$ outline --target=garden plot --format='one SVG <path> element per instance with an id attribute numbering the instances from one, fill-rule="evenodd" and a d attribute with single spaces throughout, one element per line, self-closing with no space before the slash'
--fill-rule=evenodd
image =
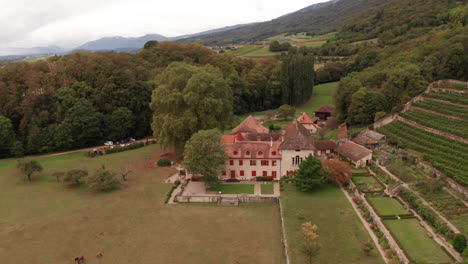
<path id="1" fill-rule="evenodd" d="M 352 178 L 353 181 L 359 190 L 364 193 L 371 192 L 381 192 L 384 190 L 384 186 L 381 185 L 374 177 L 369 175 L 370 176 L 361 175 L 363 176 L 357 175 L 353 175 Z"/>
<path id="2" fill-rule="evenodd" d="M 417 219 L 413 218 L 412 219 L 388 220 L 382 220 L 392 234 L 411 262 L 420 263 L 452 263 L 454 262 L 450 256 L 442 249 L 440 245 L 436 242 L 427 234 L 426 230 L 422 227 Z"/>

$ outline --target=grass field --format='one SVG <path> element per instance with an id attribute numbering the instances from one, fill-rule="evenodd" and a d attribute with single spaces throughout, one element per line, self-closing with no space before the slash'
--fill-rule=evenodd
<path id="1" fill-rule="evenodd" d="M 244 46 L 228 52 L 227 53 L 238 56 L 273 56 L 278 54 L 280 53 L 270 52 L 268 48 L 259 46 L 253 46 L 247 45 L 249 46 Z"/>
<path id="2" fill-rule="evenodd" d="M 317 85 L 313 87 L 313 93 L 309 101 L 303 105 L 297 108 L 298 113 L 305 112 L 310 115 L 314 117 L 314 111 L 321 106 L 325 105 L 329 105 L 334 106 L 333 97 L 335 91 L 338 86 L 339 82 L 332 82 L 334 83 L 329 83 Z"/>
<path id="3" fill-rule="evenodd" d="M 158 159 L 161 152 L 156 145 L 95 158 L 58 156 L 40 160 L 45 168 L 43 177 L 28 184 L 14 175 L 14 167 L 0 168 L 0 249 L 1 263 L 27 264 L 32 263 L 73 263 L 73 258 L 84 254 L 87 264 L 106 263 L 262 263 L 285 263 L 281 242 L 278 206 L 272 203 L 243 204 L 238 207 L 222 207 L 212 204 L 164 205 L 165 196 L 172 186 L 161 182 L 167 177 L 173 174 L 175 170 L 171 168 L 154 168 L 150 165 Z M 134 172 L 128 179 L 123 189 L 105 194 L 95 194 L 84 188 L 66 188 L 47 175 L 54 170 L 63 170 L 84 167 L 92 171 L 104 164 L 106 168 L 118 171 L 129 163 L 134 165 Z M 103 253 L 102 260 L 95 257 L 98 251 Z"/>
<path id="4" fill-rule="evenodd" d="M 215 189 L 209 189 L 213 191 L 221 192 L 224 194 L 240 194 L 244 193 L 249 194 L 254 194 L 254 185 L 252 184 L 221 184 Z"/>
<path id="5" fill-rule="evenodd" d="M 356 185 L 360 185 L 357 187 L 360 188 L 361 191 L 382 191 L 385 189 L 384 188 L 374 177 L 370 176 L 357 176 L 355 175 L 351 177 L 353 181 Z"/>
<path id="6" fill-rule="evenodd" d="M 285 189 L 282 193 L 282 201 L 285 224 L 289 248 L 289 252 L 291 263 L 308 263 L 300 250 L 303 240 L 300 227 L 303 222 L 310 221 L 318 226 L 319 241 L 323 246 L 318 256 L 314 259 L 314 263 L 327 264 L 325 263 L 336 264 L 359 264 L 384 263 L 377 250 L 372 251 L 371 256 L 366 256 L 361 249 L 361 242 L 371 240 L 370 236 L 342 192 L 338 187 L 331 185 L 324 186 L 323 188 L 314 192 L 308 193 L 299 192 L 292 184 L 285 184 Z"/>
<path id="7" fill-rule="evenodd" d="M 435 241 L 428 236 L 425 229 L 421 227 L 417 219 L 404 219 L 400 220 L 384 220 L 384 224 L 390 229 L 396 239 L 403 248 L 409 257 L 418 263 L 452 263 L 451 259 L 441 248 Z"/>
<path id="8" fill-rule="evenodd" d="M 274 194 L 274 184 L 261 184 L 261 194 Z"/>
<path id="9" fill-rule="evenodd" d="M 389 197 L 367 197 L 367 199 L 374 209 L 379 216 L 392 215 L 398 215 L 409 214 L 410 212 L 404 208 L 403 207 L 397 200 Z"/>

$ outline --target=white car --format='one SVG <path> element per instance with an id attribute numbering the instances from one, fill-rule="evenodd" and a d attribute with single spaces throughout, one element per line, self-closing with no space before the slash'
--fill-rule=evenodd
<path id="1" fill-rule="evenodd" d="M 113 144 L 113 142 L 111 141 L 107 141 L 103 144 L 106 146 L 112 146 Z"/>

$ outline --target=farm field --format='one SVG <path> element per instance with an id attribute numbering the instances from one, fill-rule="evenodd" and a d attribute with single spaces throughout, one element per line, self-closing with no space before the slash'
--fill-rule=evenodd
<path id="1" fill-rule="evenodd" d="M 93 158 L 87 158 L 77 154 L 52 157 L 39 160 L 45 168 L 44 175 L 30 183 L 25 182 L 14 175 L 14 166 L 5 166 L 0 169 L 0 248 L 1 262 L 18 264 L 41 263 L 73 263 L 73 258 L 84 254 L 87 264 L 102 263 L 187 263 L 188 259 L 192 263 L 284 263 L 280 232 L 280 223 L 277 205 L 268 203 L 244 204 L 238 207 L 222 207 L 212 204 L 168 205 L 164 204 L 165 197 L 172 185 L 163 183 L 164 179 L 174 173 L 173 168 L 152 168 L 151 164 L 163 153 L 156 144 L 144 148 Z M 118 171 L 129 163 L 135 165 L 134 172 L 128 179 L 123 189 L 105 194 L 95 194 L 84 188 L 67 188 L 48 175 L 53 171 L 84 167 L 91 171 L 101 166 Z M 236 228 L 227 228 L 226 219 L 235 223 Z M 100 251 L 103 255 L 102 260 L 95 257 Z"/>
<path id="2" fill-rule="evenodd" d="M 425 126 L 432 128 L 455 135 L 466 138 L 468 138 L 468 121 L 451 118 L 419 110 L 412 110 L 407 112 L 399 114 L 405 118 L 411 120 Z"/>
<path id="3" fill-rule="evenodd" d="M 465 149 L 468 149 L 468 144 L 455 140 L 450 139 L 439 135 L 434 134 L 399 121 L 395 121 L 390 124 L 380 128 L 377 131 L 386 135 L 390 138 L 397 140 L 400 147 L 412 149 L 424 154 L 423 158 L 431 163 L 436 168 L 442 171 L 459 183 L 463 185 L 468 185 L 468 164 L 465 163 L 468 158 L 468 154 Z"/>
<path id="4" fill-rule="evenodd" d="M 371 197 L 367 197 L 367 199 L 374 209 L 379 216 L 402 215 L 411 213 L 409 211 L 404 208 L 403 207 L 396 199 L 388 197 L 375 197 L 369 196 Z"/>
<path id="5" fill-rule="evenodd" d="M 440 102 L 431 100 L 424 100 L 424 101 L 413 103 L 414 106 L 446 114 L 463 118 L 468 119 L 468 107 L 461 106 L 450 104 Z"/>
<path id="6" fill-rule="evenodd" d="M 468 94 L 463 94 L 455 92 L 431 92 L 429 93 L 424 93 L 423 96 L 426 97 L 442 100 L 448 101 L 450 102 L 468 105 Z"/>
<path id="7" fill-rule="evenodd" d="M 269 49 L 265 47 L 248 45 L 249 46 L 244 46 L 228 52 L 227 53 L 238 56 L 248 56 L 246 57 L 255 56 L 273 56 L 281 53 L 277 53 L 269 51 Z"/>
<path id="8" fill-rule="evenodd" d="M 385 224 L 395 238 L 404 250 L 409 258 L 419 263 L 451 263 L 453 262 L 449 255 L 447 255 L 435 241 L 428 236 L 425 229 L 421 227 L 418 220 L 414 218 L 410 219 L 392 220 L 383 220 Z"/>
<path id="9" fill-rule="evenodd" d="M 337 186 L 331 185 L 327 185 L 316 191 L 308 193 L 299 192 L 293 184 L 284 184 L 284 190 L 281 198 L 283 209 L 285 225 L 289 248 L 289 254 L 291 263 L 306 263 L 306 259 L 300 251 L 303 239 L 301 232 L 301 225 L 303 222 L 310 221 L 318 226 L 319 242 L 323 245 L 319 255 L 314 259 L 314 263 L 329 264 L 359 264 L 384 263 L 380 255 L 377 250 L 372 251 L 371 256 L 366 256 L 361 249 L 361 242 L 371 240 L 370 236 L 342 192 Z"/>
<path id="10" fill-rule="evenodd" d="M 449 88 L 453 89 L 462 90 L 468 89 L 468 86 L 467 86 L 463 84 L 455 83 L 450 83 L 445 81 L 443 82 L 442 82 L 435 87 L 438 87 Z"/>

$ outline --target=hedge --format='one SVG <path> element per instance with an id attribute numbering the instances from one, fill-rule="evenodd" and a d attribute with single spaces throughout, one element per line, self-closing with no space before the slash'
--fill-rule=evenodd
<path id="1" fill-rule="evenodd" d="M 178 180 L 176 180 L 173 185 L 169 191 L 166 196 L 165 203 L 167 204 L 171 196 L 173 191 L 177 188 L 180 183 L 180 181 Z"/>

